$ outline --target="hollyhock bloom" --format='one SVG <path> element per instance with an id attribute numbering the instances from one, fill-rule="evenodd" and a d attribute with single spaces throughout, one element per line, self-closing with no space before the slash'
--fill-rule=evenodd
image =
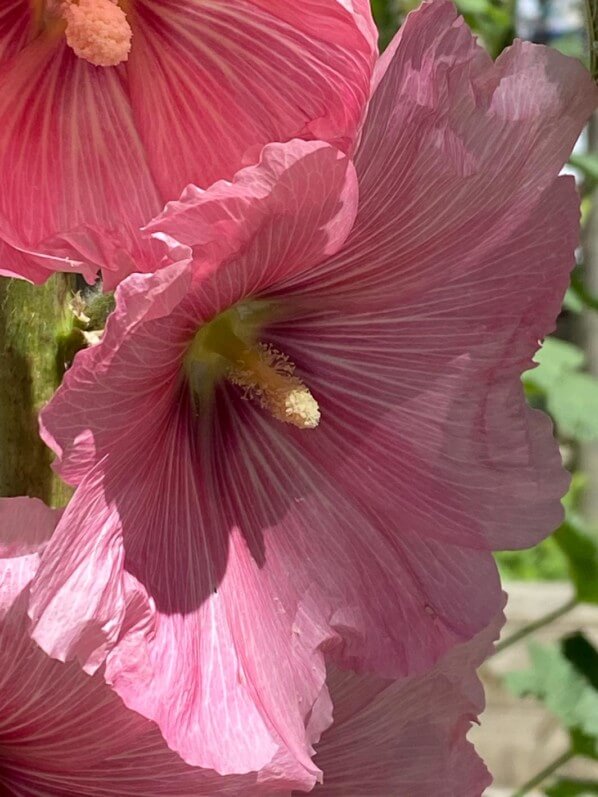
<path id="1" fill-rule="evenodd" d="M 4 177 L 0 198 L 0 273 L 41 283 L 54 271 L 81 271 L 91 280 L 100 265 L 109 287 L 132 270 L 150 270 L 160 264 L 151 246 L 140 247 L 135 232 L 190 182 L 204 186 L 235 173 L 247 158 L 255 161 L 264 143 L 294 137 L 323 139 L 347 150 L 353 143 L 368 94 L 376 50 L 376 33 L 367 0 L 306 0 L 299 4 L 276 0 L 3 0 L 0 15 L 0 172 Z"/>
<path id="2" fill-rule="evenodd" d="M 475 636 L 500 609 L 501 593 L 491 550 L 530 546 L 558 525 L 567 482 L 547 417 L 526 407 L 520 381 L 540 340 L 553 326 L 566 285 L 578 233 L 578 201 L 572 178 L 557 176 L 598 94 L 582 65 L 551 50 L 518 42 L 495 63 L 479 48 L 450 3 L 435 2 L 412 14 L 382 60 L 355 162 L 327 143 L 295 141 L 265 147 L 259 163 L 204 191 L 191 186 L 148 229 L 170 249 L 174 264 L 151 275 L 135 274 L 122 283 L 101 344 L 81 353 L 42 417 L 43 435 L 57 454 L 60 475 L 78 488 L 46 552 L 32 588 L 33 637 L 55 658 L 77 658 L 90 673 L 104 663 L 107 678 L 127 705 L 157 722 L 170 745 L 190 763 L 226 773 L 273 768 L 312 785 L 319 774 L 311 759 L 313 745 L 329 722 L 330 698 L 325 682 L 325 655 L 337 665 L 392 678 L 424 672 L 452 647 Z"/>
<path id="3" fill-rule="evenodd" d="M 15 797 L 45 797 L 118 795 L 192 797 L 203 795 L 271 795 L 288 796 L 291 784 L 259 779 L 255 774 L 228 777 L 187 765 L 167 747 L 155 724 L 126 708 L 98 673 L 89 678 L 76 663 L 63 664 L 46 656 L 28 636 L 26 608 L 29 583 L 39 564 L 39 554 L 52 533 L 58 515 L 36 499 L 18 498 L 0 500 L 0 791 Z M 473 797 L 480 794 L 489 781 L 487 771 L 465 738 L 470 722 L 483 709 L 483 695 L 474 670 L 486 656 L 500 624 L 499 619 L 470 643 L 458 646 L 425 675 L 391 683 L 330 668 L 328 680 L 334 703 L 335 723 L 318 745 L 317 761 L 324 773 L 324 784 L 315 788 L 316 794 L 361 797 L 401 792 L 413 797 L 445 796 Z"/>

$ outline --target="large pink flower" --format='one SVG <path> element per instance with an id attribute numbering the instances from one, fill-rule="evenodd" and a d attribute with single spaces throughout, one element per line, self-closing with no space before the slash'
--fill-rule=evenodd
<path id="1" fill-rule="evenodd" d="M 309 784 L 318 776 L 311 759 L 313 745 L 330 720 L 324 654 L 338 665 L 393 678 L 425 671 L 449 649 L 480 632 L 500 608 L 501 593 L 491 550 L 532 545 L 559 523 L 566 479 L 547 417 L 525 406 L 519 377 L 558 313 L 577 239 L 578 203 L 573 180 L 557 176 L 597 96 L 581 64 L 541 47 L 517 43 L 495 63 L 479 48 L 449 2 L 436 2 L 411 15 L 381 63 L 356 162 L 326 143 L 297 141 L 266 146 L 259 163 L 204 191 L 190 186 L 149 228 L 178 262 L 152 275 L 134 274 L 121 285 L 101 344 L 80 354 L 42 419 L 45 438 L 59 456 L 59 471 L 78 488 L 46 552 L 32 589 L 33 636 L 53 657 L 77 657 L 90 672 L 105 662 L 107 678 L 127 704 L 158 723 L 169 743 L 191 763 L 226 773 L 277 767 Z"/>
<path id="2" fill-rule="evenodd" d="M 151 247 L 139 248 L 136 231 L 191 182 L 204 186 L 235 173 L 247 158 L 255 161 L 263 144 L 295 137 L 320 138 L 348 150 L 353 143 L 368 94 L 376 49 L 376 35 L 367 0 L 304 0 L 300 5 L 283 0 L 121 0 L 102 0 L 3 0 L 0 15 L 0 167 L 3 181 L 0 196 L 0 273 L 42 283 L 54 270 L 81 270 L 90 279 L 100 265 L 110 286 L 132 270 L 151 270 L 159 263 Z"/>
<path id="3" fill-rule="evenodd" d="M 39 564 L 39 554 L 52 532 L 58 516 L 37 500 L 17 498 L 0 501 L 0 792 L 15 797 L 67 797 L 100 797 L 133 795 L 137 797 L 170 797 L 288 795 L 293 782 L 251 774 L 225 777 L 186 764 L 167 747 L 155 725 L 124 706 L 98 673 L 89 678 L 75 663 L 63 664 L 46 656 L 28 637 L 26 609 L 29 584 Z M 316 794 L 358 797 L 402 793 L 415 797 L 476 797 L 490 778 L 465 736 L 471 722 L 483 708 L 483 696 L 474 671 L 488 653 L 500 623 L 500 618 L 469 644 L 458 646 L 426 675 L 392 683 L 331 668 L 327 676 L 334 703 L 335 723 L 319 743 L 316 760 L 324 774 L 324 784 L 316 788 Z"/>

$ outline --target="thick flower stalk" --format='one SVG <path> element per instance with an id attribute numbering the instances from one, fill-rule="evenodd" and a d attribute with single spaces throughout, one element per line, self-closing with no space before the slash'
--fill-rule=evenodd
<path id="1" fill-rule="evenodd" d="M 81 271 L 90 281 L 101 266 L 107 286 L 114 286 L 127 272 L 156 269 L 160 262 L 151 246 L 140 246 L 136 231 L 191 182 L 205 187 L 218 178 L 230 177 L 246 162 L 254 162 L 264 143 L 298 137 L 324 139 L 348 151 L 352 146 L 363 114 L 376 52 L 376 33 L 367 0 L 308 0 L 299 4 L 278 0 L 3 0 L 0 17 L 0 171 L 4 178 L 0 200 L 0 274 L 42 282 L 54 271 Z"/>
<path id="2" fill-rule="evenodd" d="M 0 790 L 15 797 L 98 797 L 110 795 L 142 797 L 215 797 L 222 794 L 231 797 L 289 796 L 292 783 L 279 776 L 255 773 L 227 777 L 187 765 L 167 747 L 155 725 L 127 708 L 105 683 L 100 672 L 89 678 L 75 663 L 63 664 L 47 657 L 28 637 L 26 609 L 29 585 L 60 514 L 34 499 L 18 498 L 0 500 Z M 501 621 L 497 619 L 486 631 L 470 643 L 457 648 L 423 676 L 395 683 L 330 668 L 327 678 L 334 704 L 335 723 L 318 744 L 317 761 L 324 774 L 324 783 L 314 790 L 321 796 L 367 797 L 384 793 L 407 793 L 412 797 L 479 795 L 489 780 L 486 769 L 465 737 L 471 721 L 483 709 L 483 697 L 474 670 L 488 653 Z"/>
<path id="3" fill-rule="evenodd" d="M 410 16 L 378 65 L 371 102 L 355 161 L 329 143 L 297 141 L 266 146 L 258 163 L 205 190 L 191 186 L 146 228 L 170 253 L 172 264 L 154 274 L 134 274 L 122 283 L 101 343 L 81 353 L 42 418 L 43 435 L 58 456 L 59 473 L 78 488 L 48 545 L 30 591 L 33 638 L 54 658 L 79 660 L 89 673 L 99 669 L 128 706 L 157 723 L 170 746 L 189 763 L 225 774 L 265 771 L 310 789 L 321 775 L 313 749 L 332 719 L 327 663 L 391 679 L 427 672 L 449 650 L 476 637 L 500 611 L 502 598 L 492 550 L 531 546 L 558 525 L 567 481 L 547 417 L 525 405 L 520 379 L 541 339 L 552 329 L 568 279 L 578 235 L 579 207 L 573 179 L 557 176 L 598 95 L 581 63 L 541 47 L 518 42 L 493 64 L 448 2 L 433 2 Z"/>

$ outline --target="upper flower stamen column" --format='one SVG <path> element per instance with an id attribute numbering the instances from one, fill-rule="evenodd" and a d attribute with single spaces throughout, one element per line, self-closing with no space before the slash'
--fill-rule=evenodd
<path id="1" fill-rule="evenodd" d="M 118 5 L 117 0 L 61 0 L 58 7 L 61 15 L 66 23 L 66 39 L 68 44 L 78 56 L 97 66 L 115 66 L 127 60 L 131 47 L 132 31 L 122 8 Z"/>

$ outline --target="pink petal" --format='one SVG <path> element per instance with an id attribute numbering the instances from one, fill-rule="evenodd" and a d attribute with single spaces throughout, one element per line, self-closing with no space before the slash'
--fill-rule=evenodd
<path id="1" fill-rule="evenodd" d="M 29 555 L 41 551 L 50 537 L 61 515 L 61 510 L 51 510 L 39 499 L 26 497 L 0 498 L 0 559 L 5 559 Z"/>
<path id="2" fill-rule="evenodd" d="M 60 39 L 40 37 L 0 67 L 0 170 L 5 176 L 0 201 L 0 260 L 4 274 L 21 274 L 34 282 L 42 282 L 52 270 L 80 270 L 91 280 L 98 267 L 126 272 L 134 269 L 136 260 L 152 267 L 151 251 L 137 241 L 137 228 L 161 207 L 133 121 L 119 70 L 96 68 L 78 58 Z"/>
<path id="3" fill-rule="evenodd" d="M 129 706 L 158 723 L 166 739 L 188 762 L 226 774 L 264 770 L 263 778 L 273 777 L 291 787 L 312 786 L 317 773 L 308 756 L 311 750 L 305 731 L 305 718 L 324 683 L 323 661 L 310 673 L 306 652 L 293 653 L 291 621 L 258 578 L 259 570 L 240 535 L 227 536 L 229 527 L 209 511 L 216 499 L 197 483 L 196 469 L 207 467 L 194 457 L 187 428 L 174 436 L 163 456 L 150 457 L 141 471 L 132 464 L 144 462 L 137 453 L 102 482 L 82 482 L 58 528 L 34 586 L 30 611 L 36 622 L 34 637 L 51 655 L 62 659 L 76 655 L 90 672 L 102 662 L 107 650 L 106 677 Z M 241 595 L 247 620 L 260 610 L 260 623 L 244 630 L 236 615 Z M 172 490 L 186 492 L 190 504 L 175 502 L 164 508 L 160 498 Z M 127 616 L 131 584 L 135 584 L 133 618 Z M 244 650 L 254 651 L 246 662 Z M 303 673 L 301 680 L 291 663 Z M 258 677 L 249 667 L 259 667 Z"/>
<path id="4" fill-rule="evenodd" d="M 91 471 L 81 490 L 88 498 L 88 505 L 83 507 L 80 501 L 72 500 L 66 510 L 49 546 L 52 555 L 43 559 L 38 576 L 47 583 L 38 600 L 44 601 L 46 611 L 45 626 L 37 635 L 52 637 L 52 644 L 45 646 L 51 655 L 62 660 L 74 652 L 87 671 L 94 672 L 104 660 L 107 650 L 116 643 L 123 627 L 132 633 L 150 634 L 153 629 L 153 612 L 142 585 L 123 571 L 124 552 L 122 542 L 122 530 L 118 511 L 103 495 L 101 477 L 95 469 Z M 94 519 L 97 534 L 76 533 L 85 523 L 89 523 L 90 512 Z M 69 596 L 67 604 L 61 606 L 61 600 L 65 592 Z M 71 538 L 64 534 L 64 528 L 73 530 Z M 33 601 L 31 615 L 35 615 L 37 602 Z M 93 574 L 93 578 L 86 579 L 85 574 Z"/>
<path id="5" fill-rule="evenodd" d="M 186 797 L 224 795 L 244 797 L 281 793 L 275 780 L 258 786 L 256 774 L 224 779 L 212 771 L 189 767 L 167 747 L 155 725 L 127 708 L 105 683 L 101 673 L 89 678 L 75 663 L 65 665 L 48 657 L 29 638 L 26 610 L 29 584 L 40 559 L 34 553 L 5 559 L 0 555 L 0 747 L 2 751 L 2 766 L 0 770 L 0 789 L 1 793 L 27 797 L 36 794 L 57 797 L 123 797 L 130 795 L 145 797 Z M 31 499 L 16 498 L 0 501 L 0 538 L 16 539 L 19 530 L 10 526 L 12 521 L 22 529 L 27 524 L 28 538 L 41 540 L 55 520 L 56 512 Z"/>
<path id="6" fill-rule="evenodd" d="M 324 784 L 314 789 L 314 794 L 359 797 L 387 794 L 407 794 L 411 797 L 479 797 L 491 780 L 485 767 L 465 737 L 471 723 L 484 707 L 483 696 L 475 671 L 489 653 L 503 620 L 498 618 L 491 626 L 468 643 L 455 648 L 430 671 L 419 677 L 389 683 L 332 668 L 329 677 L 335 710 L 335 725 L 323 735 L 316 758 L 324 773 Z"/>
<path id="7" fill-rule="evenodd" d="M 133 46 L 128 67 L 132 103 L 138 128 L 146 147 L 154 176 L 165 198 L 177 196 L 186 183 L 193 182 L 203 187 L 222 177 L 230 178 L 242 164 L 245 155 L 253 161 L 265 143 L 298 137 L 322 139 L 346 149 L 352 147 L 369 92 L 370 79 L 376 52 L 376 32 L 366 0 L 348 3 L 337 0 L 308 0 L 299 7 L 282 0 L 211 0 L 201 3 L 196 0 L 144 0 L 135 5 Z"/>
<path id="8" fill-rule="evenodd" d="M 107 676 L 128 705 L 157 721 L 170 744 L 191 762 L 226 772 L 265 768 L 290 782 L 311 786 L 317 774 L 309 761 L 311 746 L 329 720 L 325 698 L 322 644 L 339 661 L 393 675 L 423 670 L 456 641 L 470 637 L 495 614 L 500 593 L 491 556 L 418 540 L 415 534 L 395 541 L 337 486 L 331 475 L 297 453 L 296 435 L 268 420 L 231 389 L 221 396 L 217 418 L 198 418 L 189 403 L 188 388 L 167 371 L 181 354 L 181 333 L 192 309 L 211 296 L 210 280 L 202 280 L 167 319 L 158 316 L 165 308 L 154 286 L 167 280 L 170 269 L 153 276 L 132 276 L 119 290 L 119 306 L 97 351 L 103 354 L 95 369 L 108 393 L 91 388 L 81 356 L 60 395 L 91 408 L 84 396 L 94 397 L 95 413 L 77 416 L 84 424 L 104 418 L 97 428 L 101 459 L 93 473 L 82 482 L 46 554 L 34 586 L 31 607 L 36 639 L 54 657 L 78 656 L 91 670 L 107 655 Z M 154 622 L 144 625 L 143 615 L 135 623 L 133 645 L 124 612 L 127 578 L 146 590 L 156 608 Z M 148 321 L 123 332 L 128 301 L 134 322 L 139 318 L 137 307 L 147 297 L 155 307 Z M 122 422 L 132 416 L 133 394 L 141 397 L 134 425 Z M 105 435 L 111 418 L 117 428 L 114 438 Z M 226 272 L 216 271 L 227 286 L 234 282 Z M 230 720 L 223 731 L 222 714 Z"/>
<path id="9" fill-rule="evenodd" d="M 14 238 L 14 232 L 11 228 L 11 223 L 5 218 L 0 217 L 0 262 L 4 265 L 0 266 L 0 276 L 4 277 L 24 279 L 35 284 L 42 284 L 54 272 L 60 271 L 68 273 L 82 273 L 90 285 L 95 279 L 97 267 L 83 261 L 72 252 L 62 254 L 58 251 L 53 253 L 51 246 L 35 244 L 31 247 Z"/>
<path id="10" fill-rule="evenodd" d="M 89 669 L 97 666 L 108 649 L 106 676 L 128 705 L 157 722 L 168 741 L 188 762 L 230 773 L 265 768 L 294 785 L 312 786 L 317 773 L 309 760 L 312 745 L 328 722 L 326 703 L 319 700 L 324 684 L 322 645 L 338 660 L 392 675 L 423 670 L 457 640 L 470 637 L 497 609 L 498 586 L 491 557 L 408 540 L 409 546 L 391 542 L 321 474 L 295 458 L 290 443 L 234 394 L 223 404 L 223 417 L 214 428 L 227 436 L 226 461 L 219 433 L 212 440 L 208 426 L 202 429 L 203 447 L 196 447 L 197 423 L 181 395 L 167 430 L 165 419 L 146 417 L 147 428 L 158 432 L 142 442 L 126 442 L 127 455 L 99 465 L 108 472 L 101 483 L 82 482 L 47 551 L 33 589 L 31 610 L 35 623 L 34 638 L 54 657 L 78 656 Z M 138 620 L 133 643 L 123 620 L 123 582 L 127 576 L 143 586 L 156 608 L 155 621 L 140 633 Z M 307 717 L 316 704 L 319 715 L 306 734 Z M 86 595 L 85 608 L 78 605 L 78 595 Z M 260 439 L 265 452 L 254 446 Z"/>
<path id="11" fill-rule="evenodd" d="M 176 331 L 166 320 L 190 290 L 192 275 L 188 261 L 183 260 L 153 275 L 131 275 L 116 291 L 116 309 L 108 318 L 102 344 L 80 351 L 75 358 L 76 366 L 67 371 L 61 386 L 40 414 L 41 436 L 57 455 L 56 467 L 63 479 L 73 484 L 81 481 L 112 446 L 127 433 L 142 439 L 147 428 L 147 418 L 161 407 L 168 408 L 176 385 L 181 356 L 189 342 L 189 330 L 193 325 L 184 315 L 179 317 L 179 327 Z M 143 328 L 149 333 L 143 342 L 150 345 L 145 352 L 136 342 L 136 327 Z M 164 326 L 170 327 L 168 345 L 160 346 Z M 137 367 L 131 367 L 131 357 L 136 361 L 140 357 Z M 87 401 L 86 395 L 95 396 L 92 402 Z M 164 388 L 171 383 L 173 388 L 170 392 Z M 148 380 L 148 368 L 153 375 Z"/>
<path id="12" fill-rule="evenodd" d="M 581 64 L 551 50 L 517 43 L 494 65 L 475 43 L 449 3 L 428 4 L 408 18 L 402 33 L 381 60 L 377 83 L 356 162 L 360 184 L 360 201 L 356 225 L 340 253 L 305 275 L 299 273 L 277 294 L 294 305 L 289 322 L 273 332 L 272 342 L 303 363 L 322 408 L 339 417 L 321 428 L 329 443 L 301 437 L 310 457 L 321 457 L 326 450 L 342 484 L 378 517 L 450 542 L 481 548 L 525 547 L 538 541 L 561 522 L 560 498 L 567 483 L 547 419 L 525 407 L 519 376 L 528 367 L 540 340 L 553 329 L 577 243 L 578 201 L 572 184 L 554 179 L 598 96 Z M 356 477 L 363 461 L 372 462 L 369 473 Z"/>
<path id="13" fill-rule="evenodd" d="M 376 32 L 366 0 L 309 0 L 299 12 L 280 0 L 266 5 L 249 0 L 163 1 L 139 0 L 129 17 L 135 31 L 130 61 L 116 68 L 98 68 L 74 56 L 57 27 L 46 32 L 28 0 L 10 0 L 0 13 L 0 172 L 8 176 L 0 201 L 0 276 L 18 276 L 40 284 L 54 271 L 79 271 L 92 283 L 99 266 L 104 270 L 104 287 L 111 289 L 130 272 L 155 270 L 162 264 L 153 245 L 138 236 L 139 227 L 153 217 L 166 199 L 177 197 L 187 183 L 209 184 L 213 179 L 232 176 L 245 162 L 254 162 L 266 142 L 296 137 L 325 139 L 347 150 L 354 145 L 367 101 L 376 52 Z"/>
<path id="14" fill-rule="evenodd" d="M 443 278 L 441 260 L 436 284 L 425 291 L 403 291 L 400 259 L 394 268 L 395 286 L 384 291 L 386 308 L 381 310 L 382 296 L 370 309 L 366 301 L 359 312 L 359 283 L 346 284 L 329 297 L 327 282 L 320 298 L 310 283 L 303 297 L 289 292 L 288 300 L 295 308 L 288 321 L 270 330 L 268 340 L 300 362 L 319 401 L 323 419 L 317 435 L 297 438 L 306 458 L 319 463 L 323 473 L 334 469 L 336 482 L 362 506 L 365 514 L 396 529 L 401 536 L 415 530 L 421 541 L 434 540 L 483 550 L 532 546 L 561 522 L 560 499 L 568 484 L 548 418 L 526 407 L 519 375 L 529 368 L 539 340 L 552 330 L 568 280 L 578 238 L 579 203 L 572 178 L 559 178 L 542 196 L 539 203 L 503 236 L 496 234 L 477 262 L 470 259 L 468 272 L 454 279 Z"/>
<path id="15" fill-rule="evenodd" d="M 323 143 L 294 140 L 285 144 L 269 144 L 262 151 L 258 164 L 238 171 L 232 182 L 219 181 L 206 190 L 189 185 L 178 201 L 169 202 L 164 211 L 144 228 L 161 239 L 167 236 L 185 245 L 196 247 L 196 261 L 205 269 L 218 263 L 250 246 L 252 255 L 243 262 L 244 269 L 235 268 L 249 284 L 243 284 L 242 291 L 256 293 L 283 279 L 291 277 L 295 271 L 305 272 L 323 257 L 338 252 L 352 228 L 357 210 L 357 184 L 352 162 L 338 150 Z M 243 297 L 240 286 L 232 289 Z"/>
<path id="16" fill-rule="evenodd" d="M 409 17 L 377 65 L 376 85 L 356 157 L 361 202 L 355 228 L 341 254 L 320 269 L 331 293 L 359 279 L 359 300 L 383 301 L 400 277 L 402 292 L 420 290 L 468 270 L 538 203 L 542 191 L 556 178 L 582 128 L 598 101 L 598 90 L 581 64 L 551 49 L 517 41 L 494 63 L 478 45 L 451 3 L 442 1 L 426 3 Z M 320 293 L 325 283 L 311 282 Z"/>

